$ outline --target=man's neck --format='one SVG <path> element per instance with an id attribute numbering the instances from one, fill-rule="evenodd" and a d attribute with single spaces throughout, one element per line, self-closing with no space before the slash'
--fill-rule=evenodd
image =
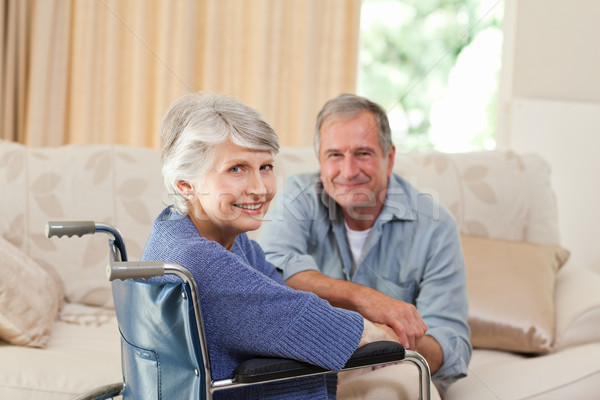
<path id="1" fill-rule="evenodd" d="M 372 228 L 384 205 L 378 202 L 377 206 L 371 208 L 351 209 L 353 210 L 342 209 L 344 220 L 350 229 L 357 231 L 361 231 L 366 230 Z"/>

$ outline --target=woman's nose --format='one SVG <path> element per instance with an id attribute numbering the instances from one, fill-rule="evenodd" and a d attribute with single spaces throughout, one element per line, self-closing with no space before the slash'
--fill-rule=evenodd
<path id="1" fill-rule="evenodd" d="M 263 178 L 259 171 L 250 175 L 248 182 L 248 192 L 251 194 L 256 194 L 263 195 L 267 193 L 267 188 Z"/>

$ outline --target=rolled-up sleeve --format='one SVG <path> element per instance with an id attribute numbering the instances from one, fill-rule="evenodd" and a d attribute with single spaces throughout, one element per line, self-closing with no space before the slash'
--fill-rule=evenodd
<path id="1" fill-rule="evenodd" d="M 467 367 L 471 357 L 470 332 L 467 322 L 468 308 L 468 302 L 466 286 L 466 275 L 459 233 L 452 217 L 448 215 L 448 220 L 440 222 L 432 233 L 425 271 L 419 294 L 416 300 L 416 306 L 429 328 L 427 334 L 435 338 L 442 348 L 444 360 L 443 364 L 433 377 L 444 386 L 448 385 L 467 374 Z"/>

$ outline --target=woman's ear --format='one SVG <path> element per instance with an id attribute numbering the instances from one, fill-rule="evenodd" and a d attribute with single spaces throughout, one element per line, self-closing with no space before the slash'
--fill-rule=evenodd
<path id="1" fill-rule="evenodd" d="M 194 189 L 192 185 L 185 181 L 180 180 L 176 182 L 176 186 L 180 194 L 187 198 L 187 197 L 194 194 Z"/>

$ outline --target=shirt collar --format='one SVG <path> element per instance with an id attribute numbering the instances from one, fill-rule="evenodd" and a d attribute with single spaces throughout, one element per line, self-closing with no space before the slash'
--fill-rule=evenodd
<path id="1" fill-rule="evenodd" d="M 379 221 L 384 222 L 395 220 L 416 220 L 417 216 L 413 205 L 418 197 L 418 192 L 406 181 L 395 173 L 388 180 L 388 186 L 384 206 L 377 219 L 375 225 L 377 225 Z M 324 188 L 322 181 L 319 179 L 316 185 L 317 192 L 322 203 L 329 212 L 334 218 L 332 219 L 341 221 L 342 212 L 339 206 L 327 193 Z"/>

